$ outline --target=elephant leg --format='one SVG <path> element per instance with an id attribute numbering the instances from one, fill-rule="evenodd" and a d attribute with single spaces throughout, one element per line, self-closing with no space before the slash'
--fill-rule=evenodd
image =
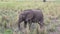
<path id="1" fill-rule="evenodd" d="M 19 31 L 21 29 L 20 26 L 20 22 L 19 20 L 18 25 Z"/>
<path id="2" fill-rule="evenodd" d="M 18 21 L 18 29 L 21 30 L 20 25 L 22 21 L 20 18 Z"/>
<path id="3" fill-rule="evenodd" d="M 30 20 L 29 23 L 29 31 L 31 28 L 32 22 Z"/>
<path id="4" fill-rule="evenodd" d="M 44 27 L 44 23 L 42 18 L 38 24 L 39 24 L 41 29 L 42 28 Z"/>
<path id="5" fill-rule="evenodd" d="M 24 21 L 24 28 L 28 27 L 27 26 L 27 21 Z"/>
<path id="6" fill-rule="evenodd" d="M 42 32 L 45 33 L 45 30 L 43 29 L 45 29 L 43 20 L 42 20 L 39 22 L 41 34 Z"/>

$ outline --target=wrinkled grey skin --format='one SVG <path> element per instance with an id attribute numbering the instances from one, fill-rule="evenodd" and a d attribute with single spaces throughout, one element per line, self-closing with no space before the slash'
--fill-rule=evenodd
<path id="1" fill-rule="evenodd" d="M 41 26 L 39 27 L 42 28 L 44 24 L 43 21 L 44 21 L 43 16 L 43 14 L 41 10 L 36 9 L 32 10 L 33 9 L 27 9 L 29 10 L 25 10 L 19 15 L 18 26 L 19 30 L 20 28 L 20 24 L 23 20 L 24 22 L 24 27 L 26 28 L 27 23 L 29 23 L 29 30 L 32 23 L 37 23 Z"/>

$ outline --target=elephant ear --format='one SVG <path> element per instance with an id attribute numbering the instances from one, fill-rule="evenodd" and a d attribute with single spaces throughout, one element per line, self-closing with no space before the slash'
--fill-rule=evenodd
<path id="1" fill-rule="evenodd" d="M 28 15 L 27 13 L 26 20 L 26 21 L 31 20 L 33 17 L 33 13 L 29 13 Z"/>

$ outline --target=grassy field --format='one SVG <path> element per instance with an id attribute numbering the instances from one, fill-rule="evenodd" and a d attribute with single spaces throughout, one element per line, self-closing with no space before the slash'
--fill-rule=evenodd
<path id="1" fill-rule="evenodd" d="M 29 1 L 28 3 L 27 1 L 20 1 L 20 2 L 0 2 L 0 34 L 19 34 L 19 33 L 24 34 L 25 33 L 25 34 L 28 34 L 29 31 L 27 26 L 27 29 L 26 29 L 27 31 L 25 31 L 24 33 L 23 32 L 22 33 L 19 31 L 19 32 L 17 32 L 17 22 L 18 22 L 18 16 L 22 9 L 22 11 L 26 9 L 37 9 L 38 7 L 39 9 L 43 10 L 43 14 L 44 14 L 44 23 L 45 23 L 45 33 L 42 33 L 42 34 L 54 34 L 55 33 L 55 34 L 59 34 L 60 33 L 60 29 L 58 27 L 60 27 L 59 23 L 60 24 L 60 2 L 40 2 L 39 0 L 38 2 L 33 1 L 31 2 Z M 30 34 L 39 34 L 40 33 L 40 31 L 39 32 L 37 32 L 37 27 L 39 27 L 39 25 L 38 24 L 33 24 L 32 26 L 34 27 L 32 27 L 32 29 L 33 31 L 30 32 Z M 37 27 L 35 27 L 37 25 Z M 34 26 L 33 26 L 34 25 Z M 22 28 L 23 28 L 23 27 Z M 39 29 L 39 28 L 38 28 Z M 59 30 L 59 31 L 58 31 Z M 27 33 L 26 33 L 27 32 Z"/>

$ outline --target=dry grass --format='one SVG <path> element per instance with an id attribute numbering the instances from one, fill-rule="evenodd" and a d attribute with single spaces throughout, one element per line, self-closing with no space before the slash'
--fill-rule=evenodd
<path id="1" fill-rule="evenodd" d="M 44 2 L 34 2 L 33 0 L 32 2 L 23 2 L 21 1 L 21 2 L 0 2 L 0 23 L 1 23 L 1 26 L 0 26 L 1 27 L 0 30 L 1 32 L 5 32 L 5 30 L 2 30 L 5 29 L 4 26 L 6 26 L 6 28 L 13 30 L 13 34 L 19 34 L 20 32 L 15 31 L 17 30 L 17 21 L 18 21 L 18 16 L 20 11 L 21 12 L 22 9 L 22 11 L 26 9 L 36 9 L 36 8 L 42 9 L 43 10 L 43 14 L 44 14 L 44 23 L 45 23 L 45 29 L 44 32 L 42 32 L 42 34 L 47 34 L 51 32 L 51 30 L 55 31 L 56 29 L 55 28 L 56 26 L 59 25 L 59 22 L 55 22 L 55 20 L 59 20 L 60 19 L 60 5 L 59 2 L 46 2 L 44 3 Z M 30 33 L 30 34 L 37 34 L 37 33 L 40 34 L 41 31 L 39 31 L 39 28 L 37 29 L 37 27 L 39 27 L 38 24 L 35 24 L 34 28 L 35 27 L 34 29 L 33 28 L 31 32 L 29 32 L 29 29 L 26 29 L 24 33 L 23 32 L 21 32 L 23 34 L 25 33 L 26 34 Z M 37 25 L 37 27 L 35 27 Z M 2 28 L 4 28 L 2 29 Z M 26 33 L 26 32 L 28 32 Z M 7 24 L 7 25 L 6 24 Z M 7 30 L 7 29 L 6 29 Z M 45 32 L 45 33 L 44 33 Z M 3 34 L 3 33 L 2 34 Z"/>

